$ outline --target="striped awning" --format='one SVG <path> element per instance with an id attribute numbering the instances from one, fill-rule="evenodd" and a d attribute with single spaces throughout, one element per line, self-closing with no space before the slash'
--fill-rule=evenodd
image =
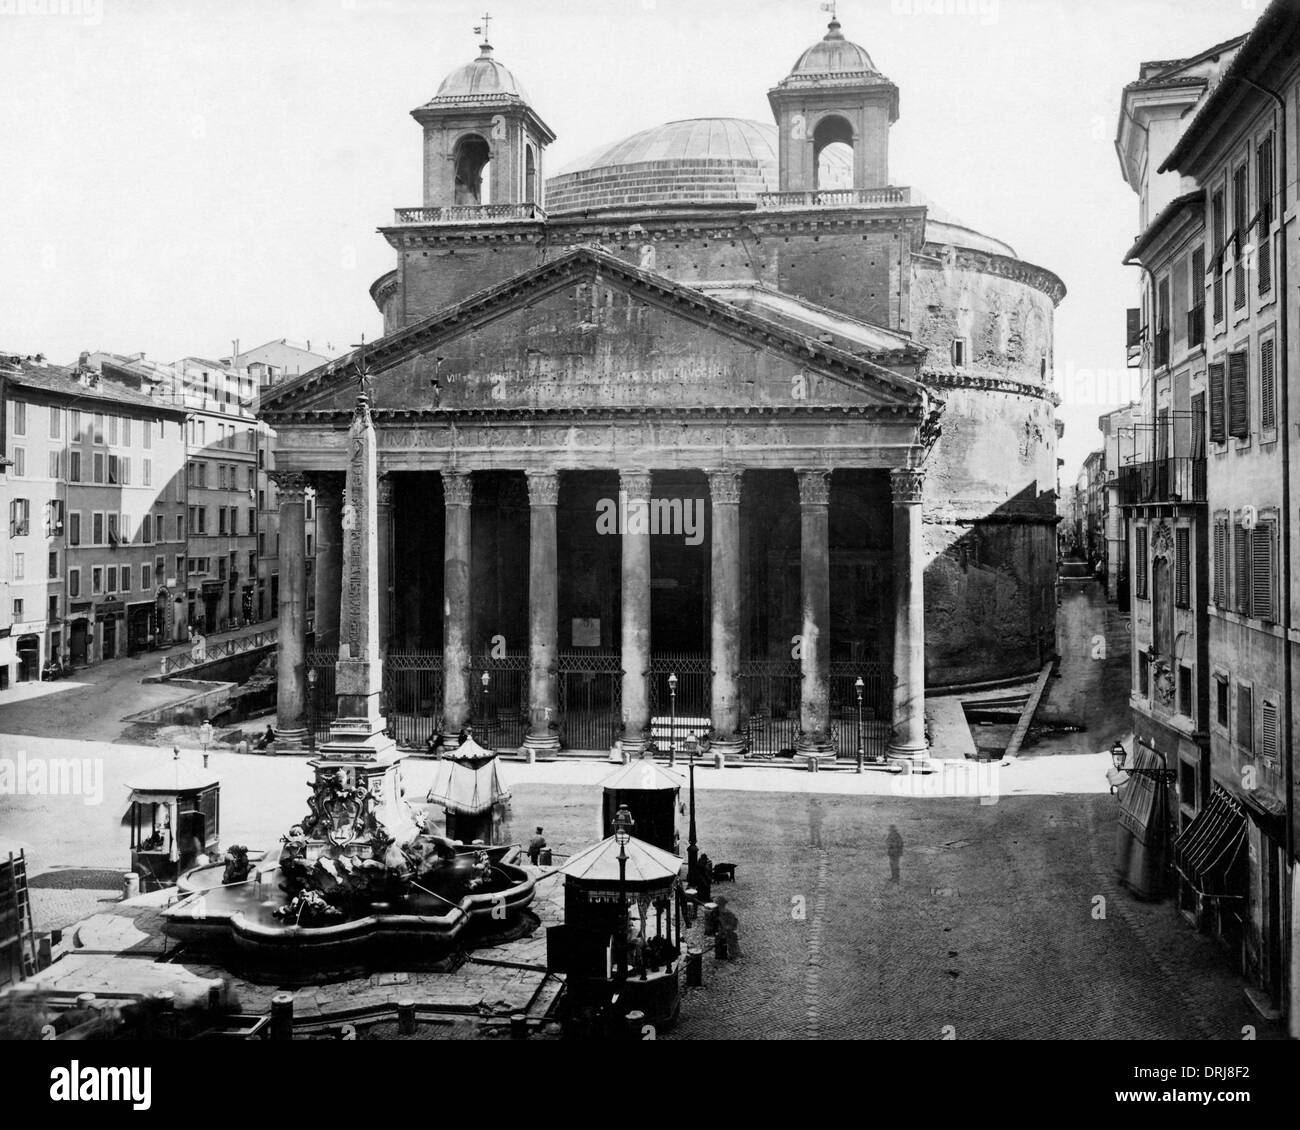
<path id="1" fill-rule="evenodd" d="M 1163 833 L 1157 815 L 1160 807 L 1160 791 L 1163 787 L 1155 776 L 1135 772 L 1121 790 L 1119 820 L 1120 825 L 1130 831 L 1138 842 L 1147 845 Z M 1162 759 L 1153 751 L 1139 744 L 1134 747 L 1129 763 L 1133 768 L 1154 774 L 1164 768 Z"/>
<path id="2" fill-rule="evenodd" d="M 1216 785 L 1209 803 L 1176 840 L 1174 846 L 1175 865 L 1184 878 L 1203 896 L 1221 898 L 1245 898 L 1247 887 L 1247 849 L 1244 814 L 1239 804 L 1224 790 Z"/>

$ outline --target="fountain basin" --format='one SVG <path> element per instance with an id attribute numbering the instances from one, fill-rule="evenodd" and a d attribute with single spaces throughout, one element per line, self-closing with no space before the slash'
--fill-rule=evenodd
<path id="1" fill-rule="evenodd" d="M 437 891 L 447 877 L 438 873 L 418 877 L 400 900 L 372 903 L 370 912 L 339 921 L 303 926 L 275 913 L 288 905 L 290 896 L 281 890 L 279 866 L 263 867 L 258 878 L 235 884 L 204 887 L 208 875 L 194 876 L 192 894 L 163 911 L 165 935 L 181 943 L 209 953 L 254 979 L 304 983 L 390 968 L 412 969 L 445 961 L 454 951 L 497 942 L 529 931 L 537 921 L 527 910 L 534 897 L 534 880 L 524 868 L 498 860 L 508 853 L 516 859 L 518 848 L 492 847 L 494 880 L 491 887 L 449 900 Z"/>

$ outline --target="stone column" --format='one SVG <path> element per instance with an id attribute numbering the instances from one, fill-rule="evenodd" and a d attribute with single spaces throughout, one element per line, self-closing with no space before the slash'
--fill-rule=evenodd
<path id="1" fill-rule="evenodd" d="M 836 754 L 829 737 L 830 712 L 829 699 L 830 638 L 829 497 L 830 471 L 826 469 L 801 469 L 797 471 L 801 512 L 801 691 L 800 732 L 796 745 L 796 756 L 803 759 L 833 760 Z"/>
<path id="2" fill-rule="evenodd" d="M 444 582 L 444 701 L 441 747 L 454 750 L 459 744 L 458 735 L 470 718 L 473 698 L 470 683 L 470 582 L 472 482 L 469 472 L 443 471 L 442 476 L 445 506 Z"/>
<path id="3" fill-rule="evenodd" d="M 380 473 L 377 478 L 377 503 L 379 627 L 380 654 L 386 654 L 393 629 L 394 585 L 392 568 L 394 557 L 393 547 L 395 530 L 393 519 L 394 480 L 391 473 Z"/>
<path id="4" fill-rule="evenodd" d="M 312 476 L 316 502 L 316 559 L 314 583 L 315 597 L 315 647 L 320 650 L 337 648 L 339 635 L 340 598 L 342 582 L 343 551 L 341 518 L 343 489 L 341 481 L 335 474 L 323 473 Z"/>
<path id="5" fill-rule="evenodd" d="M 558 474 L 553 471 L 528 471 L 527 482 L 530 511 L 529 581 L 529 730 L 523 746 L 541 756 L 553 756 L 559 752 L 558 725 L 558 563 L 557 532 Z"/>
<path id="6" fill-rule="evenodd" d="M 645 731 L 649 718 L 648 676 L 650 665 L 650 625 L 651 571 L 649 507 L 651 492 L 651 474 L 648 470 L 621 471 L 619 508 L 622 532 L 621 625 L 622 704 L 623 723 L 622 749 L 626 757 L 641 757 L 645 748 Z"/>
<path id="7" fill-rule="evenodd" d="M 269 473 L 278 488 L 280 545 L 279 552 L 279 618 L 277 656 L 277 707 L 275 733 L 277 749 L 298 750 L 303 748 L 307 738 L 306 721 L 307 686 L 305 658 L 305 503 L 306 477 L 298 472 L 281 471 Z"/>
<path id="8" fill-rule="evenodd" d="M 925 684 L 924 633 L 922 502 L 923 471 L 913 469 L 897 469 L 891 472 L 893 503 L 893 558 L 895 615 L 894 632 L 894 687 L 892 735 L 888 756 L 913 761 L 926 759 L 927 753 L 924 711 Z"/>
<path id="9" fill-rule="evenodd" d="M 740 619 L 740 497 L 742 473 L 733 469 L 708 470 L 711 500 L 711 632 L 712 688 L 711 696 L 712 750 L 733 758 L 743 756 L 747 744 L 738 732 L 740 711 L 738 678 L 739 674 L 741 624 Z"/>

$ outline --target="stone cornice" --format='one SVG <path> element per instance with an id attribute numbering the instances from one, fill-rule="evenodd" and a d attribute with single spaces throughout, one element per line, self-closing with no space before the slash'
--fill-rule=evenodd
<path id="1" fill-rule="evenodd" d="M 395 409 L 374 410 L 372 414 L 377 428 L 390 427 L 395 424 L 416 426 L 466 424 L 500 424 L 614 421 L 641 421 L 649 418 L 707 420 L 756 418 L 770 422 L 823 421 L 846 418 L 914 424 L 923 420 L 924 412 L 920 406 L 894 405 L 805 405 L 751 405 L 686 407 L 680 406 L 615 406 L 583 408 L 565 406 L 549 408 Z M 351 411 L 340 409 L 267 412 L 261 417 L 274 426 L 316 426 L 345 430 L 352 418 Z"/>
<path id="2" fill-rule="evenodd" d="M 966 370 L 944 370 L 922 369 L 920 380 L 928 386 L 940 388 L 963 388 L 984 391 L 999 392 L 1047 400 L 1057 404 L 1058 398 L 1054 391 L 1043 386 L 1001 377 L 981 376 Z"/>
<path id="3" fill-rule="evenodd" d="M 1068 291 L 1064 282 L 1052 272 L 1027 261 L 993 253 L 966 248 L 955 247 L 956 257 L 945 261 L 953 268 L 961 270 L 971 270 L 1011 280 L 1033 287 L 1051 298 L 1055 306 L 1059 306 Z M 924 252 L 942 259 L 947 244 L 925 243 Z"/>
<path id="4" fill-rule="evenodd" d="M 396 250 L 405 250 L 464 244 L 533 243 L 540 249 L 571 248 L 598 241 L 627 246 L 656 241 L 702 239 L 736 239 L 749 235 L 867 231 L 873 229 L 895 229 L 910 232 L 915 248 L 921 245 L 926 208 L 921 205 L 771 209 L 759 209 L 751 202 L 720 208 L 713 206 L 683 213 L 655 209 L 652 205 L 554 214 L 545 221 L 491 225 L 419 225 L 381 226 L 378 230 Z"/>

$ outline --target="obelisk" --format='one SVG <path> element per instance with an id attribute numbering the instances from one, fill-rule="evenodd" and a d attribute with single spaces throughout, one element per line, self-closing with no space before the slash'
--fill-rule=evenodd
<path id="1" fill-rule="evenodd" d="M 383 673 L 379 629 L 377 464 L 376 437 L 364 380 L 348 434 L 345 502 L 342 511 L 343 556 L 336 679 L 337 715 L 330 727 L 329 739 L 314 762 L 318 773 L 346 769 L 348 782 L 373 792 L 373 813 L 399 844 L 416 834 L 410 811 L 402 799 L 398 766 L 401 760 L 396 744 L 386 733 L 386 721 L 380 710 Z"/>

